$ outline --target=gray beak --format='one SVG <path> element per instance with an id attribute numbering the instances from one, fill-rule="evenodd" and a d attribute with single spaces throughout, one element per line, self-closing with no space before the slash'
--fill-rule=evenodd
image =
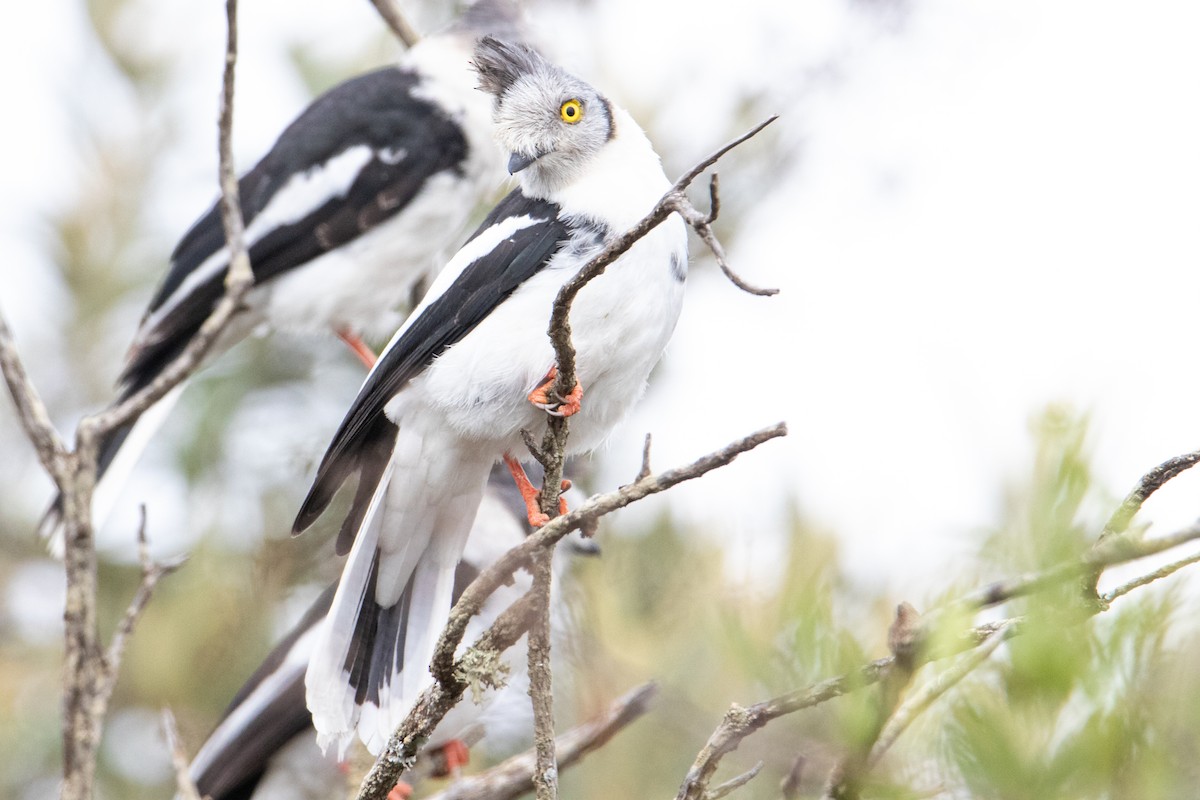
<path id="1" fill-rule="evenodd" d="M 525 169 L 543 154 L 527 155 L 515 152 L 511 153 L 507 165 L 508 174 L 513 175 Z"/>

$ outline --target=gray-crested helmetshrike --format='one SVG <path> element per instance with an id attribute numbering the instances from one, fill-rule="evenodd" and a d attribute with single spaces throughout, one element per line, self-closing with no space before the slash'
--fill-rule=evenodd
<path id="1" fill-rule="evenodd" d="M 295 533 L 310 527 L 350 476 L 358 474 L 357 489 L 337 540 L 337 551 L 350 554 L 307 673 L 307 698 L 321 744 L 345 746 L 356 731 L 377 752 L 431 678 L 427 669 L 450 605 L 454 571 L 493 463 L 520 451 L 522 428 L 538 435 L 548 417 L 534 402 L 572 416 L 568 452 L 585 452 L 598 446 L 644 391 L 648 375 L 667 345 L 681 308 L 687 267 L 687 230 L 678 216 L 665 220 L 579 292 L 571 311 L 579 390 L 555 406 L 541 395 L 556 363 L 546 328 L 557 292 L 604 244 L 638 222 L 670 187 L 656 153 L 633 118 L 587 84 L 525 47 L 485 36 L 472 58 L 483 90 L 492 96 L 495 133 L 519 182 L 436 278 L 427 295 L 383 351 L 333 438 L 295 522 Z"/>

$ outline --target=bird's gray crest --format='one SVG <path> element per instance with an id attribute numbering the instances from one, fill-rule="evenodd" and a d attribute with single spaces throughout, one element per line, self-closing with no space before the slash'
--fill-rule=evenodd
<path id="1" fill-rule="evenodd" d="M 531 48 L 485 36 L 477 43 L 473 63 L 480 77 L 480 88 L 494 95 L 494 133 L 497 140 L 509 153 L 509 174 L 521 173 L 522 186 L 534 197 L 548 197 L 575 177 L 614 134 L 611 104 L 590 85 L 548 61 Z"/>
<path id="2" fill-rule="evenodd" d="M 492 93 L 498 100 L 522 75 L 531 75 L 546 69 L 548 65 L 538 53 L 525 45 L 508 42 L 489 36 L 484 36 L 477 43 L 473 60 L 473 64 L 480 77 L 480 89 Z"/>

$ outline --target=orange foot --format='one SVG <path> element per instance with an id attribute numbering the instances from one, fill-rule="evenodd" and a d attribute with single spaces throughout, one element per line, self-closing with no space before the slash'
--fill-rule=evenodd
<path id="1" fill-rule="evenodd" d="M 565 399 L 555 394 L 553 402 L 549 395 L 557 378 L 557 367 L 553 366 L 546 375 L 542 384 L 528 394 L 528 399 L 530 403 L 554 416 L 569 417 L 580 411 L 583 393 L 581 385 L 577 382 Z"/>
<path id="2" fill-rule="evenodd" d="M 533 527 L 538 528 L 548 523 L 550 517 L 540 510 L 540 490 L 533 486 L 521 465 L 510 455 L 506 453 L 503 458 L 505 464 L 513 478 L 526 506 L 528 522 Z M 568 509 L 565 497 L 559 496 L 559 515 L 567 514 Z M 561 483 L 561 491 L 566 492 L 572 485 L 569 480 L 563 479 Z"/>
<path id="3" fill-rule="evenodd" d="M 388 800 L 409 800 L 413 792 L 413 788 L 407 783 L 403 781 L 398 781 L 388 794 Z"/>
<path id="4" fill-rule="evenodd" d="M 466 743 L 458 739 L 452 739 L 439 748 L 441 758 L 434 771 L 435 777 L 458 776 L 463 766 L 469 763 L 470 756 L 469 749 Z"/>
<path id="5" fill-rule="evenodd" d="M 346 328 L 341 328 L 336 330 L 336 334 L 343 342 L 347 344 L 356 355 L 365 365 L 369 369 L 373 368 L 377 358 L 374 352 L 365 344 L 361 338 Z"/>

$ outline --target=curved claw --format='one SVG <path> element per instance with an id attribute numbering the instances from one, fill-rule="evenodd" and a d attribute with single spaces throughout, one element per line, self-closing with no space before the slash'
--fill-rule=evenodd
<path id="1" fill-rule="evenodd" d="M 567 479 L 562 479 L 560 486 L 560 496 L 558 502 L 559 516 L 566 515 L 569 511 L 566 499 L 562 493 L 564 493 L 571 488 L 572 482 Z"/>
<path id="2" fill-rule="evenodd" d="M 565 399 L 555 392 L 551 401 L 550 394 L 557 379 L 558 371 L 555 365 L 549 371 L 540 385 L 528 394 L 527 398 L 531 404 L 551 415 L 561 417 L 569 417 L 579 412 L 581 408 L 581 402 L 583 394 L 581 385 L 577 382 Z"/>

